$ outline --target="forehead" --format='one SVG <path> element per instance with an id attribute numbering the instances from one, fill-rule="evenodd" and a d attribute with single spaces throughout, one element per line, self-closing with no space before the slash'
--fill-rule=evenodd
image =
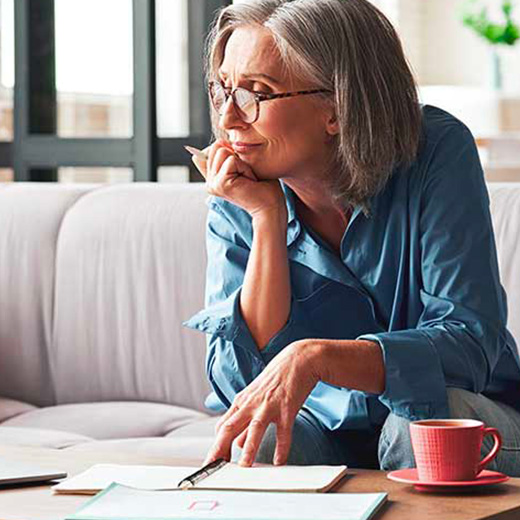
<path id="1" fill-rule="evenodd" d="M 262 27 L 250 26 L 238 27 L 233 31 L 226 44 L 224 54 L 224 58 L 219 70 L 228 75 L 235 76 L 259 73 L 267 74 L 277 79 L 280 83 L 285 80 L 283 63 L 273 37 L 270 31 Z"/>

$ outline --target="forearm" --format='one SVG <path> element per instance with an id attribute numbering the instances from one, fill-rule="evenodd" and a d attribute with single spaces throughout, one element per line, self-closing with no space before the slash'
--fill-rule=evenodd
<path id="1" fill-rule="evenodd" d="M 286 323 L 290 312 L 290 279 L 286 240 L 287 228 L 286 218 L 282 215 L 272 214 L 260 216 L 253 218 L 253 242 L 245 274 L 240 301 L 240 308 L 244 319 L 259 348 L 263 349 L 269 341 Z"/>
<path id="2" fill-rule="evenodd" d="M 316 375 L 323 382 L 338 386 L 381 395 L 385 389 L 385 368 L 383 355 L 380 346 L 375 342 L 363 340 L 338 340 L 310 339 L 305 342 L 310 351 L 310 355 Z"/>

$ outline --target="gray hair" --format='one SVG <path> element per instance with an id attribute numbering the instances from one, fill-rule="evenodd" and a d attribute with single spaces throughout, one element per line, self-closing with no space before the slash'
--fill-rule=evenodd
<path id="1" fill-rule="evenodd" d="M 206 45 L 206 77 L 208 81 L 216 78 L 218 69 L 223 61 L 226 44 L 232 32 L 239 26 L 258 25 L 271 30 L 286 71 L 304 80 L 311 87 L 333 91 L 334 106 L 340 129 L 335 141 L 335 156 L 330 166 L 330 188 L 336 203 L 346 210 L 359 203 L 367 212 L 369 199 L 384 187 L 396 166 L 411 163 L 416 157 L 420 141 L 422 117 L 414 77 L 404 54 L 399 37 L 389 20 L 368 0 L 257 0 L 249 2 L 231 5 L 220 10 L 211 28 Z M 218 128 L 216 114 L 212 112 L 213 133 L 218 137 L 223 135 Z"/>

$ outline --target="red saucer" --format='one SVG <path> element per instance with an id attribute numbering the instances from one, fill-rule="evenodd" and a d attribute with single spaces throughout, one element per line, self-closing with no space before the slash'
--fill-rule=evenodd
<path id="1" fill-rule="evenodd" d="M 419 481 L 416 467 L 410 469 L 406 469 L 393 471 L 387 474 L 388 478 L 395 481 L 414 485 L 415 489 L 422 491 L 438 491 L 450 489 L 454 491 L 458 488 L 463 487 L 463 488 L 479 486 L 484 486 L 501 483 L 506 481 L 510 478 L 503 473 L 487 470 L 483 470 L 474 480 L 468 481 L 435 481 L 437 482 Z"/>

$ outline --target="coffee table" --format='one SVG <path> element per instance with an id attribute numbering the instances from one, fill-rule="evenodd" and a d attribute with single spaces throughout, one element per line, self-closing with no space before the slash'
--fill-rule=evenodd
<path id="1" fill-rule="evenodd" d="M 388 492 L 388 502 L 375 518 L 379 520 L 430 520 L 434 519 L 451 520 L 520 520 L 520 479 L 512 479 L 505 483 L 470 493 L 433 494 L 415 491 L 413 487 L 388 480 L 385 473 L 381 471 L 352 469 L 344 481 L 338 485 L 336 492 Z M 96 463 L 149 464 L 153 465 L 170 464 L 189 466 L 198 466 L 201 461 L 175 458 L 153 457 L 136 453 L 123 453 L 75 452 L 71 450 L 60 450 L 4 446 L 0 446 L 0 464 L 2 459 L 10 459 L 63 468 L 71 475 L 82 471 Z M 53 495 L 48 485 L 0 489 L 0 520 L 59 520 L 74 512 L 91 497 L 80 496 Z"/>

